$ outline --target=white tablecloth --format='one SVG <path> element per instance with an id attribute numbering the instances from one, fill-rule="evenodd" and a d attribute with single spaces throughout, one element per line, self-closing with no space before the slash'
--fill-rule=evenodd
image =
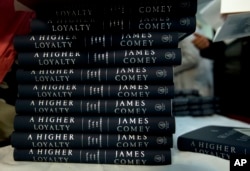
<path id="1" fill-rule="evenodd" d="M 77 171 L 81 170 L 92 171 L 112 171 L 116 170 L 123 171 L 229 171 L 229 161 L 221 158 L 209 155 L 197 153 L 179 151 L 176 144 L 178 136 L 184 133 L 203 126 L 210 125 L 238 126 L 250 127 L 250 125 L 246 123 L 231 119 L 218 115 L 212 115 L 214 116 L 200 117 L 176 117 L 176 132 L 174 135 L 174 147 L 172 150 L 172 164 L 163 166 L 148 166 L 126 165 L 89 164 L 75 163 L 54 163 L 32 162 L 17 162 L 13 160 L 13 148 L 10 146 L 0 148 L 0 171 Z"/>

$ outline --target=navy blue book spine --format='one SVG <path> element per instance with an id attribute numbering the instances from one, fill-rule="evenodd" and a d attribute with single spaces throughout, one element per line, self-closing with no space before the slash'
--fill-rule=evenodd
<path id="1" fill-rule="evenodd" d="M 16 77 L 18 84 L 25 83 L 39 84 L 48 83 L 56 83 L 73 84 L 77 83 L 80 84 L 85 83 L 83 84 L 92 83 L 90 84 L 99 83 L 109 83 L 128 84 L 135 83 L 139 84 L 146 83 L 156 84 L 160 83 L 162 84 L 173 83 L 173 66 L 147 66 L 143 67 L 143 66 L 137 67 L 108 67 L 86 68 L 81 69 L 79 68 L 73 68 L 45 69 L 30 70 L 28 69 L 18 69 L 16 73 Z"/>
<path id="2" fill-rule="evenodd" d="M 69 163 L 87 163 L 100 164 L 135 165 L 167 165 L 171 164 L 171 150 L 169 149 L 162 150 L 162 149 L 158 150 L 154 149 L 136 150 L 129 150 L 107 149 L 19 149 L 15 148 L 13 156 L 15 161 L 25 161 L 46 162 Z"/>
<path id="3" fill-rule="evenodd" d="M 12 147 L 17 148 L 25 148 L 23 149 L 32 148 L 68 148 L 72 149 L 101 148 L 106 148 L 125 149 L 129 148 L 134 149 L 146 149 L 148 148 L 155 149 L 159 148 L 164 149 L 168 149 L 173 147 L 173 135 L 158 135 L 136 134 L 112 134 L 108 133 L 106 134 L 100 133 L 102 134 L 97 134 L 89 133 L 91 134 L 83 133 L 68 133 L 40 132 L 23 132 L 17 131 L 12 133 L 11 138 L 11 143 Z"/>
<path id="4" fill-rule="evenodd" d="M 95 49 L 102 50 L 127 49 L 129 48 L 132 49 L 144 48 L 145 49 L 157 47 L 158 48 L 177 48 L 179 40 L 179 32 L 169 32 L 163 31 L 161 32 L 157 31 L 155 32 L 131 32 L 112 33 L 110 32 L 106 33 L 102 33 L 80 34 L 74 33 L 50 34 L 39 34 L 17 35 L 14 37 L 13 42 L 14 47 L 17 52 L 35 52 L 71 50 L 97 50 Z"/>
<path id="5" fill-rule="evenodd" d="M 90 100 L 62 99 L 34 99 L 36 100 L 28 99 L 22 99 L 18 98 L 16 101 L 15 107 L 17 114 L 61 114 L 68 115 L 75 114 L 79 115 L 100 114 L 120 115 L 118 116 L 125 115 L 134 115 L 147 116 L 151 115 L 172 116 L 172 99 L 131 99 L 133 100 L 128 99 L 124 100 L 110 99 L 102 99 L 100 100 L 96 99 Z"/>
<path id="6" fill-rule="evenodd" d="M 161 16 L 145 16 L 147 17 L 136 16 L 125 18 L 121 18 L 113 17 L 107 18 L 93 17 L 89 19 L 83 19 L 82 17 L 78 17 L 67 19 L 65 18 L 53 19 L 46 21 L 41 20 L 37 19 L 33 19 L 31 22 L 31 34 L 52 34 L 75 33 L 90 33 L 88 34 L 99 32 L 129 32 L 133 31 L 144 32 L 170 32 L 172 31 L 190 33 L 194 32 L 196 27 L 196 19 L 195 15 L 187 16 L 173 16 L 163 15 Z"/>
<path id="7" fill-rule="evenodd" d="M 42 19 L 60 18 L 79 17 L 85 18 L 90 17 L 112 17 L 117 16 L 121 17 L 134 16 L 134 15 L 139 16 L 165 16 L 172 15 L 170 16 L 192 15 L 196 14 L 197 10 L 197 0 L 153 0 L 155 1 L 149 0 L 140 0 L 134 1 L 132 6 L 127 0 L 103 0 L 101 5 L 95 5 L 100 2 L 94 0 L 88 1 L 80 1 L 74 0 L 74 3 L 67 1 L 60 0 L 58 3 L 57 0 L 49 1 L 44 0 L 39 2 L 35 8 L 37 18 Z"/>
<path id="8" fill-rule="evenodd" d="M 144 84 L 132 84 L 128 85 L 118 84 L 54 84 L 48 83 L 50 84 L 18 84 L 18 98 L 48 98 L 52 99 L 69 98 L 80 99 L 85 97 L 90 98 L 120 98 L 124 99 L 129 98 L 129 99 L 140 98 L 146 99 L 153 98 L 166 98 L 166 99 L 174 97 L 174 84 L 148 84 L 150 85 Z"/>
<path id="9" fill-rule="evenodd" d="M 77 68 L 85 66 L 97 66 L 101 67 L 106 66 L 138 66 L 142 65 L 147 66 L 161 66 L 181 65 L 181 48 L 155 48 L 143 49 L 137 48 L 139 49 L 114 50 L 103 50 L 69 51 L 55 51 L 33 52 L 22 52 L 18 53 L 18 63 L 20 67 L 27 68 L 47 67 L 60 68 Z"/>
<path id="10" fill-rule="evenodd" d="M 47 132 L 54 131 L 52 132 L 79 133 L 119 133 L 150 134 L 163 134 L 167 135 L 175 133 L 175 116 L 108 116 L 82 116 L 72 115 L 68 116 L 54 115 L 46 115 L 36 114 L 32 115 L 22 114 L 17 114 L 14 119 L 14 129 L 19 131 L 26 132 L 30 131 L 43 132 Z"/>

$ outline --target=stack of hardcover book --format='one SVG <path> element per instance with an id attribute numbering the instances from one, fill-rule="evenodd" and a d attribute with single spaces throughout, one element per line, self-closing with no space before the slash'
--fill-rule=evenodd
<path id="1" fill-rule="evenodd" d="M 220 100 L 218 97 L 214 96 L 203 96 L 198 92 L 200 91 L 193 89 L 189 89 L 191 90 L 175 90 L 175 97 L 173 100 L 173 115 L 176 116 L 205 116 L 212 115 L 216 113 L 218 114 L 221 113 L 220 106 Z"/>
<path id="2" fill-rule="evenodd" d="M 31 21 L 31 34 L 14 37 L 14 45 L 18 53 L 19 68 L 17 72 L 18 90 L 18 97 L 16 101 L 16 115 L 14 123 L 15 130 L 11 137 L 11 143 L 14 148 L 14 161 L 64 162 L 136 165 L 166 165 L 171 164 L 171 149 L 173 145 L 173 135 L 175 131 L 175 118 L 172 114 L 172 101 L 174 97 L 173 66 L 181 64 L 181 51 L 178 47 L 178 41 L 195 31 L 196 23 L 195 15 L 197 4 L 196 0 L 136 0 L 132 2 L 123 0 L 106 0 L 101 7 L 95 0 L 79 1 L 44 1 L 36 7 L 37 17 Z"/>

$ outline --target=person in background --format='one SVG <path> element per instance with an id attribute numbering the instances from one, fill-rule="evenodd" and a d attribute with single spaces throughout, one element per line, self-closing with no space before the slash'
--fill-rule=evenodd
<path id="1" fill-rule="evenodd" d="M 16 95 L 15 69 L 16 52 L 13 45 L 13 37 L 16 35 L 27 34 L 30 30 L 29 24 L 31 19 L 35 17 L 35 13 L 32 11 L 16 11 L 15 6 L 16 2 L 13 0 L 5 0 L 0 2 L 0 57 L 0 99 L 12 105 L 14 104 L 14 99 Z"/>
<path id="2" fill-rule="evenodd" d="M 174 81 L 175 89 L 178 90 L 197 90 L 201 96 L 213 96 L 213 84 L 212 61 L 208 59 L 202 58 L 199 53 L 199 49 L 196 48 L 192 43 L 194 37 L 193 33 L 187 37 L 179 42 L 179 48 L 181 48 L 182 54 L 182 61 L 181 65 L 175 66 L 174 69 Z"/>
<path id="3" fill-rule="evenodd" d="M 15 114 L 15 108 L 14 106 L 17 95 L 17 87 L 15 75 L 16 64 L 15 63 L 17 53 L 16 52 L 13 45 L 13 39 L 15 35 L 20 35 L 29 33 L 30 29 L 30 20 L 35 17 L 35 12 L 31 10 L 26 10 L 26 6 L 17 1 L 11 0 L 1 0 L 0 3 L 0 146 L 7 145 L 9 144 L 9 137 L 13 130 L 13 121 Z M 24 1 L 28 4 L 32 2 L 31 0 L 19 0 Z M 14 8 L 17 7 L 17 9 Z"/>
<path id="4" fill-rule="evenodd" d="M 195 37 L 192 41 L 193 45 L 200 50 L 200 55 L 205 58 L 214 60 L 214 68 L 213 72 L 214 80 L 214 94 L 221 99 L 221 114 L 234 117 L 246 117 L 249 122 L 250 116 L 248 110 L 249 110 L 247 105 L 244 100 L 248 98 L 247 94 L 249 94 L 248 77 L 249 70 L 250 44 L 250 37 L 239 38 L 226 44 L 226 41 L 214 42 L 199 34 L 195 33 L 194 35 Z"/>

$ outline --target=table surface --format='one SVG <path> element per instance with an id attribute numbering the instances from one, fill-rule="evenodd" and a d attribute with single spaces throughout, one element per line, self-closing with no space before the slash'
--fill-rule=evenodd
<path id="1" fill-rule="evenodd" d="M 215 114 L 211 116 L 195 117 L 188 116 L 182 117 L 176 117 L 176 132 L 174 135 L 174 146 L 172 149 L 172 165 L 154 166 L 123 165 L 96 164 L 78 163 L 56 163 L 34 162 L 29 162 L 17 161 L 19 162 L 13 160 L 13 149 L 11 146 L 7 146 L 0 148 L 0 171 L 35 171 L 65 171 L 84 170 L 107 171 L 117 170 L 122 171 L 141 171 L 139 170 L 148 171 L 184 171 L 229 171 L 229 160 L 222 159 L 211 155 L 189 152 L 179 151 L 177 148 L 177 137 L 182 134 L 189 131 L 196 129 L 203 126 L 210 125 L 235 126 L 239 126 L 246 127 L 250 128 L 250 124 Z"/>

